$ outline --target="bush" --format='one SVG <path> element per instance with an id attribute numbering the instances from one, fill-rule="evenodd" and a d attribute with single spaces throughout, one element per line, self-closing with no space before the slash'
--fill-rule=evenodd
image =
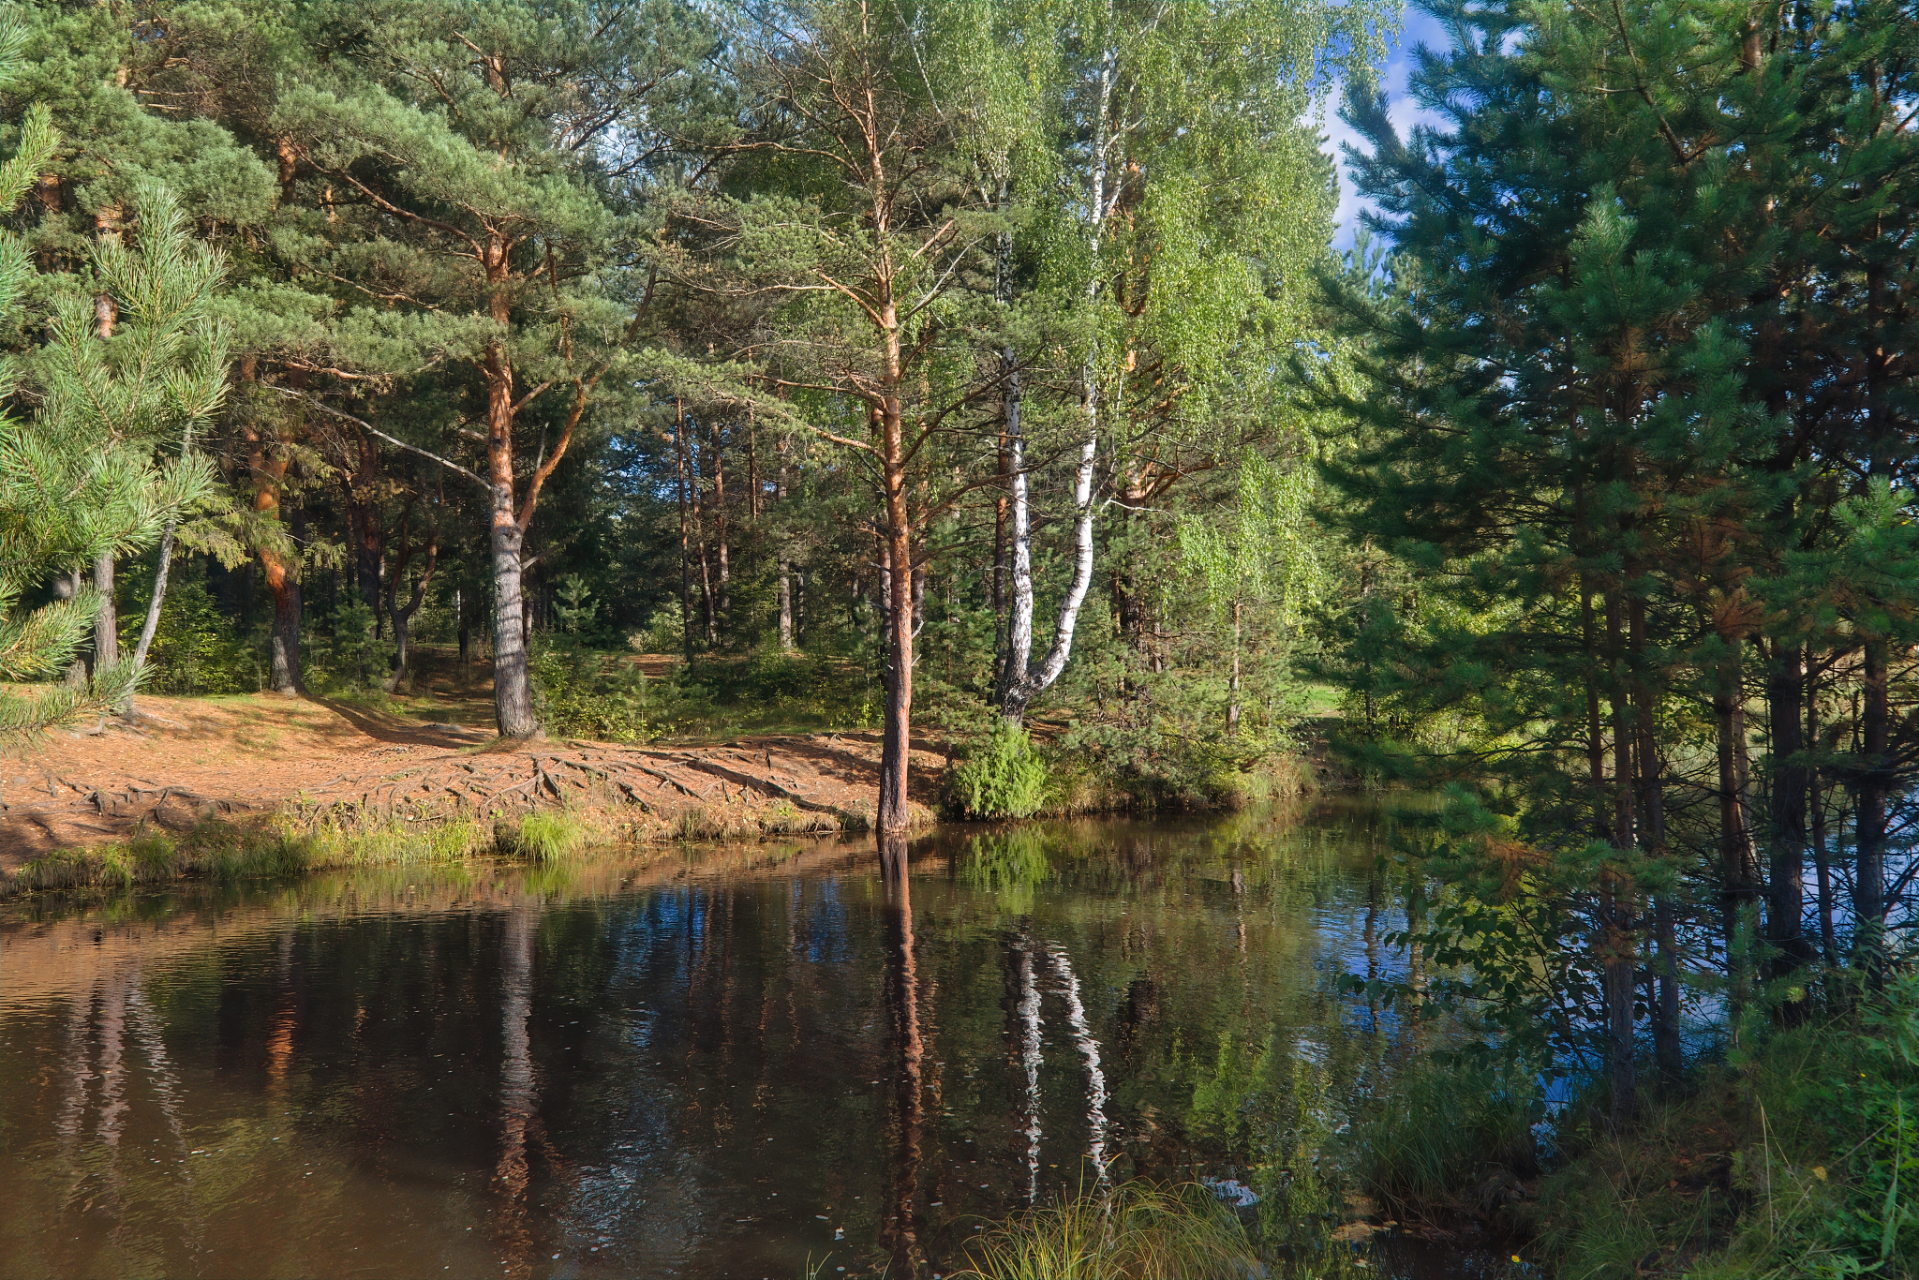
<path id="1" fill-rule="evenodd" d="M 651 613 L 644 628 L 628 637 L 629 646 L 642 653 L 669 654 L 681 652 L 685 643 L 685 619 L 681 602 L 677 599 L 671 599 Z"/>
<path id="2" fill-rule="evenodd" d="M 381 689 L 391 671 L 392 647 L 379 639 L 375 613 L 357 591 L 349 591 L 321 626 L 317 617 L 305 644 L 303 675 L 308 687 L 331 694 Z"/>
<path id="3" fill-rule="evenodd" d="M 212 695 L 258 692 L 262 685 L 262 667 L 252 646 L 234 634 L 235 628 L 197 575 L 181 574 L 168 589 L 149 653 L 150 673 L 144 689 L 155 694 Z M 131 611 L 123 617 L 121 646 L 128 651 L 136 644 L 145 613 Z"/>
<path id="4" fill-rule="evenodd" d="M 974 746 L 954 773 L 950 792 L 961 815 L 976 818 L 1027 818 L 1038 812 L 1045 804 L 1049 774 L 1043 757 L 1035 750 L 1024 728 L 1002 720 L 983 741 Z"/>
<path id="5" fill-rule="evenodd" d="M 554 735 L 624 743 L 646 740 L 657 734 L 657 727 L 649 713 L 647 680 L 641 670 L 615 659 L 611 666 L 599 655 L 575 645 L 538 644 L 530 659 L 536 710 L 541 723 Z"/>

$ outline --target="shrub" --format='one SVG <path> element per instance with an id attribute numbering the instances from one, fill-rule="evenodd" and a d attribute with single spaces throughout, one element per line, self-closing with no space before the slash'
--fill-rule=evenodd
<path id="1" fill-rule="evenodd" d="M 681 602 L 677 599 L 670 599 L 651 613 L 643 630 L 632 633 L 628 638 L 629 646 L 642 653 L 668 654 L 680 652 L 685 643 L 685 619 Z"/>
<path id="2" fill-rule="evenodd" d="M 539 644 L 532 655 L 531 664 L 536 710 L 543 725 L 555 735 L 622 743 L 645 740 L 657 732 L 649 714 L 647 681 L 640 669 L 615 660 L 610 667 L 601 656 L 578 646 Z"/>
<path id="3" fill-rule="evenodd" d="M 199 576 L 182 573 L 166 593 L 149 655 L 150 672 L 144 688 L 155 694 L 213 695 L 257 692 L 262 685 L 262 673 L 258 656 L 244 638 L 237 637 L 231 620 L 225 616 Z M 130 610 L 124 617 L 122 646 L 129 651 L 136 643 L 144 612 Z"/>
<path id="4" fill-rule="evenodd" d="M 323 622 L 316 618 L 307 642 L 303 671 L 308 687 L 329 693 L 355 692 L 381 689 L 390 671 L 392 655 L 390 645 L 379 639 L 376 615 L 357 591 L 349 591 Z"/>
<path id="5" fill-rule="evenodd" d="M 1023 728 L 1003 720 L 972 750 L 954 772 L 951 791 L 956 806 L 964 816 L 976 818 L 1027 818 L 1039 811 L 1046 801 L 1048 769 Z"/>

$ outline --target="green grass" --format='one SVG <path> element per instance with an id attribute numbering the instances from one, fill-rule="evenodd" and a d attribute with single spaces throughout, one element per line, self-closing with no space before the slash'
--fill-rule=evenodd
<path id="1" fill-rule="evenodd" d="M 1353 1137 L 1354 1165 L 1361 1188 L 1402 1219 L 1476 1215 L 1500 1221 L 1522 1186 L 1541 1172 L 1532 1127 L 1543 1113 L 1541 1096 L 1529 1077 L 1519 1071 L 1415 1061 L 1407 1064 L 1386 1094 L 1375 1101 Z"/>
<path id="2" fill-rule="evenodd" d="M 952 1275 L 983 1280 L 1238 1280 L 1268 1274 L 1237 1216 L 1204 1188 L 1191 1185 L 1164 1187 L 1136 1181 L 1102 1194 L 1083 1195 L 1023 1212 L 985 1231 L 967 1246 L 970 1268 Z"/>
<path id="3" fill-rule="evenodd" d="M 193 877 L 226 880 L 295 875 L 330 867 L 454 861 L 492 849 L 494 832 L 475 821 L 369 823 L 358 827 L 317 826 L 310 829 L 279 818 L 237 822 L 209 818 L 183 834 L 154 829 L 140 832 L 126 840 L 83 848 L 58 850 L 26 863 L 0 887 L 0 893 L 87 887 L 121 887 Z"/>
<path id="4" fill-rule="evenodd" d="M 579 851 L 587 841 L 587 825 L 576 816 L 563 812 L 536 812 L 524 815 L 513 828 L 502 825 L 500 843 L 503 850 L 524 858 L 544 862 L 561 860 Z"/>
<path id="5" fill-rule="evenodd" d="M 1617 1134 L 1597 1125 L 1568 1135 L 1566 1159 L 1540 1186 L 1539 1245 L 1565 1280 L 1607 1280 L 1680 1275 L 1706 1280 L 1807 1280 L 1871 1275 L 1892 1280 L 1919 1279 L 1919 999 L 1919 974 L 1894 971 L 1879 994 L 1859 994 L 1857 1006 L 1821 1024 L 1782 1030 L 1750 1026 L 1729 1063 L 1704 1068 L 1683 1091 L 1647 1103 L 1637 1123 Z"/>

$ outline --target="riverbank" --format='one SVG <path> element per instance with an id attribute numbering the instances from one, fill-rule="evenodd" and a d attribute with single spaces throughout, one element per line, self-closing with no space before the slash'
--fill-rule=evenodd
<path id="1" fill-rule="evenodd" d="M 507 744 L 471 724 L 428 722 L 349 702 L 261 694 L 226 698 L 142 698 L 137 722 L 112 720 L 50 737 L 36 753 L 0 763 L 0 891 L 102 880 L 159 879 L 199 873 L 271 873 L 410 857 L 434 859 L 562 841 L 630 842 L 857 831 L 869 825 L 880 755 L 877 735 L 860 732 L 749 737 L 717 744 L 624 746 L 561 738 Z M 913 750 L 914 810 L 931 823 L 947 754 L 937 745 L 920 739 Z"/>
<path id="2" fill-rule="evenodd" d="M 563 737 L 506 743 L 472 721 L 426 720 L 402 710 L 346 700 L 258 694 L 215 698 L 141 697 L 136 720 L 110 719 L 53 735 L 26 757 L 0 759 L 0 895 L 41 888 L 158 881 L 188 876 L 288 874 L 366 863 L 441 860 L 495 853 L 542 857 L 583 844 L 643 844 L 692 839 L 747 839 L 868 830 L 878 783 L 880 736 L 862 731 L 746 735 L 725 741 L 619 745 Z M 1299 761 L 1280 759 L 1213 795 L 1175 793 L 1149 779 L 1127 786 L 1081 761 L 1056 763 L 1043 817 L 1240 805 L 1305 790 L 1311 771 Z M 940 816 L 954 745 L 916 734 L 911 761 L 911 806 L 916 826 L 930 826 Z"/>

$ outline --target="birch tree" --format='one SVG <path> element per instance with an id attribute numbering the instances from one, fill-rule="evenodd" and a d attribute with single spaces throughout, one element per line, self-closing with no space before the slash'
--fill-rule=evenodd
<path id="1" fill-rule="evenodd" d="M 1183 476 L 1216 466 L 1232 444 L 1215 429 L 1218 401 L 1270 380 L 1305 325 L 1312 271 L 1325 252 L 1336 195 L 1330 165 L 1319 152 L 1314 119 L 1337 72 L 1363 79 L 1381 53 L 1381 32 L 1392 11 L 1382 5 L 1168 4 L 1097 1 L 1034 7 L 1022 39 L 1051 42 L 1043 136 L 1050 144 L 1030 224 L 1046 235 L 1030 303 L 1069 314 L 1076 366 L 1070 432 L 1071 577 L 1061 596 L 1049 646 L 1035 663 L 1029 445 L 1017 414 L 1006 418 L 1011 517 L 1010 615 L 997 699 L 1004 717 L 1018 723 L 1033 699 L 1058 679 L 1070 658 L 1079 615 L 1093 580 L 1102 465 L 1107 497 L 1127 511 L 1148 508 Z"/>

